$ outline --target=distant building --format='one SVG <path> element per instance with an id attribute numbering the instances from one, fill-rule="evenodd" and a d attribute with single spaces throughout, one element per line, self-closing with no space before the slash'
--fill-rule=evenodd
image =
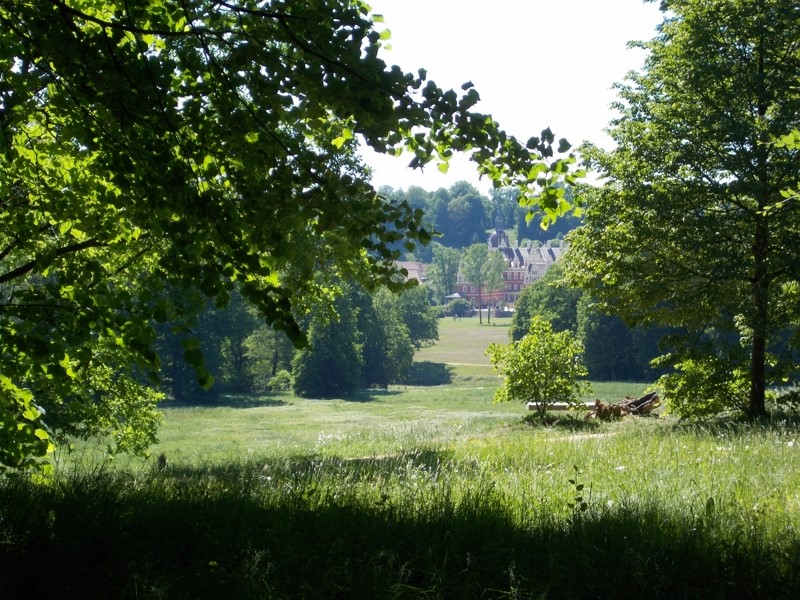
<path id="1" fill-rule="evenodd" d="M 506 260 L 507 267 L 503 274 L 505 284 L 504 289 L 494 291 L 491 295 L 487 295 L 484 289 L 481 293 L 481 299 L 484 306 L 495 305 L 514 305 L 523 289 L 543 277 L 546 272 L 561 256 L 563 251 L 562 247 L 552 247 L 548 241 L 543 247 L 520 247 L 512 248 L 507 235 L 504 230 L 502 222 L 499 218 L 495 225 L 495 230 L 489 237 L 488 243 L 490 251 L 502 252 Z M 473 305 L 477 307 L 478 299 L 478 291 L 475 285 L 465 280 L 459 272 L 456 287 L 456 291 Z"/>
<path id="2" fill-rule="evenodd" d="M 489 251 L 502 252 L 507 266 L 503 274 L 505 286 L 489 295 L 482 289 L 481 298 L 483 306 L 509 306 L 515 303 L 523 289 L 543 277 L 547 271 L 561 256 L 563 251 L 562 247 L 552 247 L 549 242 L 540 247 L 525 246 L 512 248 L 508 236 L 504 230 L 502 222 L 499 218 L 488 240 Z M 399 261 L 396 266 L 407 271 L 407 279 L 415 279 L 421 283 L 427 282 L 426 271 L 431 265 L 414 261 Z M 478 291 L 475 285 L 465 280 L 459 271 L 455 291 L 476 308 L 478 303 Z"/>
<path id="3" fill-rule="evenodd" d="M 406 269 L 407 273 L 406 280 L 415 279 L 420 283 L 424 283 L 427 281 L 426 270 L 431 265 L 413 261 L 397 261 L 397 266 L 402 269 Z"/>

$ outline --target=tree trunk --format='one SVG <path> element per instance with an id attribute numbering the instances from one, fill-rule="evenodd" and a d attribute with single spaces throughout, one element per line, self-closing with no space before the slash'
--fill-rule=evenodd
<path id="1" fill-rule="evenodd" d="M 752 281 L 753 306 L 751 359 L 750 370 L 750 387 L 748 413 L 751 418 L 760 417 L 766 415 L 765 401 L 765 385 L 766 343 L 768 323 L 769 289 L 769 277 L 767 261 L 768 249 L 768 227 L 761 218 L 756 226 L 753 248 L 754 267 Z"/>
<path id="2" fill-rule="evenodd" d="M 753 265 L 752 287 L 753 301 L 752 342 L 750 372 L 750 387 L 748 413 L 751 418 L 765 416 L 765 382 L 766 347 L 769 318 L 769 298 L 770 276 L 768 263 L 770 248 L 768 217 L 765 210 L 770 200 L 770 188 L 769 165 L 766 149 L 769 138 L 765 132 L 761 132 L 756 147 L 756 157 L 757 176 L 761 189 L 756 195 L 758 209 L 755 214 L 756 222 L 752 249 Z M 762 84 L 758 91 L 758 115 L 765 118 L 769 105 L 767 89 L 763 84 L 765 73 L 763 38 L 761 38 L 756 49 L 759 80 Z"/>

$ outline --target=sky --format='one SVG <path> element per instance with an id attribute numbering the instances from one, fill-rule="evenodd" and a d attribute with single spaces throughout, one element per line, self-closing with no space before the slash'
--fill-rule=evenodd
<path id="1" fill-rule="evenodd" d="M 604 131 L 615 114 L 610 107 L 616 96 L 611 85 L 623 81 L 629 70 L 641 68 L 645 55 L 642 50 L 626 48 L 630 40 L 651 40 L 662 18 L 657 2 L 630 0 L 370 0 L 374 13 L 384 15 L 385 23 L 376 25 L 379 30 L 389 29 L 391 49 L 380 55 L 389 64 L 397 64 L 409 73 L 423 68 L 440 87 L 459 90 L 462 84 L 471 80 L 482 99 L 473 109 L 493 116 L 506 131 L 525 141 L 550 126 L 557 139 L 564 137 L 575 146 L 586 140 L 608 149 L 614 144 Z M 486 192 L 490 187 L 488 180 L 479 181 L 472 165 L 464 159 L 454 159 L 446 176 L 431 165 L 422 173 L 407 168 L 411 154 L 391 158 L 363 150 L 364 159 L 373 170 L 373 185 L 406 189 L 413 184 L 431 190 L 449 186 L 459 180 L 467 180 Z"/>

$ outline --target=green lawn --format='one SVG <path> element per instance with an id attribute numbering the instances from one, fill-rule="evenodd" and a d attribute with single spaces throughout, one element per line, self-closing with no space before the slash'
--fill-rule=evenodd
<path id="1" fill-rule="evenodd" d="M 492 324 L 487 324 L 485 315 L 481 326 L 477 316 L 458 320 L 450 318 L 440 319 L 439 324 L 440 340 L 432 346 L 423 348 L 416 353 L 415 360 L 422 360 L 452 364 L 475 366 L 486 366 L 490 364 L 485 352 L 491 342 L 505 344 L 509 342 L 508 332 L 511 318 L 492 319 Z"/>

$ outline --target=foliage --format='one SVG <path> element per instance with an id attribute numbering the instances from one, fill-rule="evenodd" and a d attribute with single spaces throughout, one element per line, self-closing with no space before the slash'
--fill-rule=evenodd
<path id="1" fill-rule="evenodd" d="M 371 295 L 355 284 L 343 285 L 345 291 L 336 301 L 336 314 L 332 316 L 322 309 L 313 312 L 309 328 L 310 346 L 299 351 L 293 362 L 293 389 L 299 396 L 324 398 L 350 395 L 363 387 L 384 387 L 404 379 L 411 367 L 415 348 L 409 329 L 402 318 L 425 321 L 432 312 L 429 303 L 410 302 L 405 305 L 405 311 L 400 308 L 405 300 L 386 289 L 380 289 Z M 428 330 L 425 336 L 435 333 Z M 438 327 L 438 321 L 432 325 Z"/>
<path id="2" fill-rule="evenodd" d="M 218 307 L 206 302 L 205 309 L 198 315 L 190 327 L 176 327 L 170 323 L 161 327 L 157 346 L 161 359 L 161 376 L 165 391 L 178 400 L 193 400 L 210 399 L 221 393 L 241 393 L 255 390 L 251 371 L 253 365 L 247 342 L 260 323 L 252 307 L 246 303 L 239 292 L 234 289 L 225 307 Z M 214 381 L 213 391 L 199 384 L 195 370 L 185 363 L 184 354 L 187 344 L 202 352 L 203 368 Z"/>
<path id="3" fill-rule="evenodd" d="M 270 381 L 282 371 L 289 371 L 296 350 L 284 332 L 276 330 L 263 323 L 251 333 L 245 341 L 248 376 L 250 380 L 254 391 L 266 391 L 274 389 Z"/>
<path id="4" fill-rule="evenodd" d="M 519 340 L 526 334 L 532 317 L 538 316 L 550 322 L 555 331 L 570 331 L 576 334 L 584 345 L 583 359 L 592 380 L 608 381 L 613 380 L 643 380 L 653 376 L 654 371 L 649 362 L 658 355 L 658 340 L 667 330 L 653 327 L 630 327 L 616 315 L 604 313 L 589 293 L 568 285 L 564 279 L 564 262 L 558 261 L 550 267 L 543 277 L 524 289 L 516 303 L 509 331 L 512 340 Z"/>
<path id="5" fill-rule="evenodd" d="M 460 270 L 464 281 L 474 285 L 478 293 L 477 308 L 479 312 L 479 322 L 482 323 L 482 314 L 480 310 L 483 306 L 483 294 L 487 289 L 488 281 L 497 282 L 498 276 L 502 277 L 502 270 L 505 266 L 505 262 L 500 263 L 492 259 L 490 251 L 486 243 L 476 243 L 465 249 L 462 255 Z"/>
<path id="6" fill-rule="evenodd" d="M 420 386 L 440 386 L 450 384 L 452 380 L 451 368 L 444 363 L 428 361 L 414 361 L 408 373 L 403 379 L 401 383 L 409 385 Z"/>
<path id="7" fill-rule="evenodd" d="M 371 298 L 365 295 L 365 305 L 359 310 L 359 332 L 364 362 L 364 384 L 368 387 L 377 387 L 386 388 L 389 384 L 398 382 L 406 375 L 411 367 L 415 347 L 408 329 L 398 308 L 399 299 L 387 289 L 377 291 Z M 425 295 L 424 305 L 416 307 L 422 311 L 421 318 L 425 317 L 430 306 Z M 413 320 L 413 309 L 406 314 Z"/>
<path id="8" fill-rule="evenodd" d="M 637 362 L 637 349 L 635 345 L 633 332 L 618 316 L 603 314 L 594 307 L 588 294 L 584 294 L 578 302 L 577 319 L 578 334 L 584 346 L 583 358 L 591 380 L 614 381 L 625 380 L 638 381 L 644 378 L 644 370 Z"/>
<path id="9" fill-rule="evenodd" d="M 560 239 L 581 224 L 580 212 L 567 214 L 554 220 L 544 213 L 537 211 L 532 211 L 522 206 L 517 206 L 513 220 L 506 223 L 514 223 L 517 240 L 529 240 L 542 243 L 551 240 Z M 577 191 L 571 187 L 567 187 L 564 192 L 566 200 L 573 203 Z"/>
<path id="10" fill-rule="evenodd" d="M 719 383 L 733 371 L 744 375 L 749 385 L 746 412 L 753 417 L 765 414 L 765 390 L 782 381 L 797 363 L 796 356 L 778 350 L 798 328 L 798 305 L 788 299 L 800 279 L 800 205 L 783 195 L 799 178 L 800 154 L 788 146 L 771 143 L 795 126 L 800 109 L 800 88 L 795 84 L 800 63 L 796 32 L 800 24 L 796 3 L 789 0 L 727 0 L 723 1 L 678 0 L 661 3 L 667 14 L 657 37 L 641 46 L 649 51 L 643 72 L 633 74 L 619 87 L 621 116 L 609 130 L 617 148 L 606 153 L 590 147 L 583 152 L 606 182 L 588 202 L 584 225 L 569 236 L 568 280 L 590 292 L 609 311 L 622 315 L 630 324 L 658 324 L 685 332 L 683 340 L 673 336 L 670 356 L 674 365 L 691 365 L 688 370 L 678 368 L 677 377 L 700 371 Z M 715 355 L 726 354 L 737 358 L 737 363 L 698 359 L 693 346 L 696 335 L 713 327 L 724 347 L 713 348 Z M 701 399 L 711 407 L 732 400 L 720 389 L 721 397 Z M 686 389 L 686 384 L 669 388 Z"/>
<path id="11" fill-rule="evenodd" d="M 291 389 L 292 385 L 292 377 L 288 370 L 283 369 L 279 371 L 270 379 L 268 384 L 271 391 L 287 391 Z"/>
<path id="12" fill-rule="evenodd" d="M 461 260 L 461 255 L 460 251 L 443 245 L 437 242 L 433 242 L 432 247 L 432 262 L 427 272 L 428 276 L 428 285 L 434 289 L 437 298 L 442 301 L 448 296 L 454 293 L 456 289 L 457 279 L 458 272 Z"/>
<path id="13" fill-rule="evenodd" d="M 398 155 L 410 150 L 412 168 L 436 161 L 444 168 L 453 152 L 467 152 L 483 173 L 500 184 L 521 186 L 521 201 L 559 215 L 568 203 L 556 182 L 572 178 L 571 157 L 555 159 L 555 136 L 548 130 L 524 144 L 503 132 L 492 118 L 472 111 L 480 96 L 470 83 L 459 92 L 441 89 L 421 70 L 411 75 L 377 57 L 387 38 L 364 2 L 345 0 L 212 2 L 208 0 L 117 3 L 99 0 L 0 3 L 0 374 L 10 382 L 3 391 L 3 426 L 12 431 L 55 432 L 54 416 L 65 401 L 85 407 L 127 398 L 112 393 L 158 369 L 153 322 L 189 327 L 191 313 L 210 303 L 223 307 L 236 285 L 262 318 L 301 345 L 305 338 L 298 324 L 310 306 L 329 301 L 331 286 L 340 279 L 401 288 L 395 244 L 403 240 L 411 248 L 430 239 L 422 213 L 403 201 L 389 201 L 376 194 L 354 154 L 360 139 L 376 151 Z M 49 444 L 14 434 L 2 456 L 42 456 Z M 205 387 L 212 383 L 199 348 L 188 335 L 182 353 Z M 139 426 L 118 415 L 107 420 L 127 430 Z M 570 144 L 560 141 L 557 152 L 566 152 Z M 87 431 L 102 425 L 86 421 Z"/>
<path id="14" fill-rule="evenodd" d="M 14 468 L 23 468 L 30 465 L 33 457 L 44 455 L 52 449 L 52 444 L 49 433 L 38 425 L 41 411 L 33 402 L 33 395 L 30 391 L 18 388 L 10 379 L 0 374 L 0 464 Z"/>
<path id="15" fill-rule="evenodd" d="M 510 328 L 510 335 L 513 340 L 519 340 L 527 334 L 530 324 L 534 317 L 538 316 L 550 322 L 554 330 L 578 332 L 577 317 L 577 307 L 582 294 L 580 290 L 568 285 L 563 282 L 564 271 L 562 262 L 558 261 L 549 268 L 542 278 L 523 289 L 515 305 L 515 309 Z"/>
<path id="16" fill-rule="evenodd" d="M 453 300 L 446 305 L 446 313 L 451 316 L 460 318 L 464 316 L 467 312 L 470 307 L 470 305 L 468 301 L 462 298 L 458 298 Z"/>
<path id="17" fill-rule="evenodd" d="M 450 190 L 451 199 L 443 206 L 435 220 L 436 229 L 442 236 L 442 242 L 452 248 L 464 248 L 483 239 L 488 223 L 483 197 L 475 187 L 465 182 L 457 182 Z"/>
<path id="18" fill-rule="evenodd" d="M 313 313 L 308 328 L 309 345 L 298 351 L 292 363 L 293 383 L 293 391 L 297 396 L 323 398 L 349 396 L 364 385 L 364 360 L 358 327 L 358 318 L 353 296 L 349 294 L 344 294 L 336 300 L 336 317 L 332 319 L 326 312 L 319 310 Z"/>
<path id="19" fill-rule="evenodd" d="M 502 228 L 511 227 L 515 220 L 519 211 L 524 213 L 525 209 L 520 206 L 518 202 L 519 193 L 517 189 L 505 187 L 507 188 L 496 188 L 491 190 L 488 204 L 489 208 L 488 218 L 490 225 L 502 224 Z"/>
<path id="20" fill-rule="evenodd" d="M 745 411 L 747 407 L 749 386 L 748 373 L 727 357 L 710 354 L 689 358 L 685 358 L 675 364 L 673 370 L 659 378 L 658 385 L 663 391 L 663 395 L 669 399 L 668 412 L 675 413 L 685 418 L 699 418 L 711 416 L 732 409 Z"/>
<path id="21" fill-rule="evenodd" d="M 554 332 L 550 323 L 536 315 L 531 321 L 528 332 L 521 340 L 513 341 L 508 345 L 491 344 L 487 352 L 494 368 L 504 379 L 495 393 L 495 402 L 519 401 L 536 403 L 538 412 L 542 417 L 546 414 L 547 406 L 555 402 L 577 403 L 581 395 L 590 388 L 588 382 L 580 380 L 588 374 L 581 360 L 583 348 L 579 340 L 569 331 Z"/>
<path id="22" fill-rule="evenodd" d="M 387 305 L 385 311 L 394 311 L 400 318 L 406 328 L 412 344 L 416 349 L 433 344 L 439 338 L 438 325 L 440 308 L 430 304 L 425 286 L 416 286 L 401 292 L 398 296 L 379 291 L 378 294 Z"/>

